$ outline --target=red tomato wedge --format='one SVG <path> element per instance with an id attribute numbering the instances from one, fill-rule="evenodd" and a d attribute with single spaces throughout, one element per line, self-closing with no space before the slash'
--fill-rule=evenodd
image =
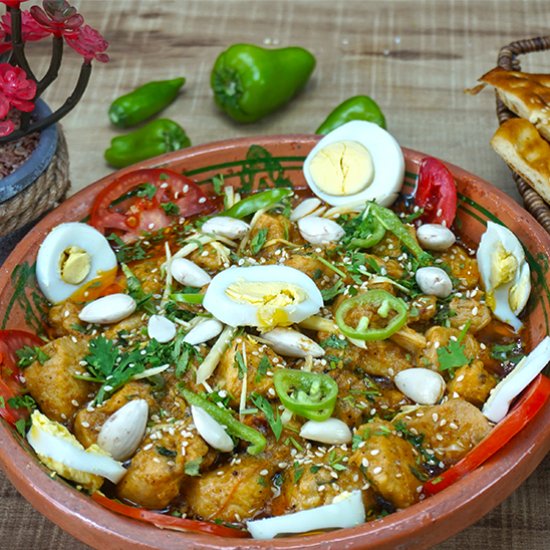
<path id="1" fill-rule="evenodd" d="M 120 233 L 121 238 L 128 242 L 137 239 L 141 232 L 154 231 L 168 226 L 179 217 L 185 217 L 212 212 L 216 207 L 215 202 L 208 198 L 198 185 L 188 177 L 168 169 L 143 169 L 127 173 L 116 179 L 98 194 L 92 206 L 90 224 L 106 235 L 115 230 Z M 137 191 L 125 198 L 132 191 Z"/>
<path id="2" fill-rule="evenodd" d="M 423 209 L 423 213 L 420 218 L 423 223 L 443 224 L 450 228 L 455 218 L 457 207 L 457 196 L 456 185 L 453 176 L 442 162 L 434 158 L 427 157 L 422 160 L 419 171 L 417 185 L 414 198 L 414 204 Z"/>
<path id="3" fill-rule="evenodd" d="M 250 537 L 249 533 L 241 530 L 205 521 L 193 520 L 162 514 L 141 508 L 124 504 L 108 498 L 98 492 L 92 494 L 93 500 L 110 511 L 141 521 L 152 524 L 159 528 L 180 531 L 187 531 L 211 534 L 224 537 L 239 538 L 246 538 Z"/>
<path id="4" fill-rule="evenodd" d="M 511 439 L 522 430 L 525 425 L 541 410 L 550 396 L 550 379 L 540 374 L 533 382 L 530 387 L 507 416 L 492 429 L 488 436 L 475 447 L 462 459 L 443 473 L 438 477 L 425 483 L 423 487 L 424 494 L 433 495 L 448 487 L 477 468 L 499 450 Z"/>
<path id="5" fill-rule="evenodd" d="M 23 390 L 23 385 L 21 379 L 21 372 L 17 364 L 17 359 L 16 351 L 26 346 L 42 346 L 44 343 L 40 338 L 33 334 L 22 330 L 0 330 L 0 416 L 13 425 L 19 419 L 28 417 L 28 409 L 17 409 L 10 406 L 8 400 L 21 394 Z"/>

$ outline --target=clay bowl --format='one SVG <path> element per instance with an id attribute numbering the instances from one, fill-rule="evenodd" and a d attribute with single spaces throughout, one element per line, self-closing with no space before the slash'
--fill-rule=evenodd
<path id="1" fill-rule="evenodd" d="M 529 476 L 550 449 L 550 401 L 529 425 L 481 467 L 444 491 L 405 510 L 355 528 L 303 537 L 294 537 L 269 541 L 247 541 L 163 530 L 111 513 L 63 481 L 51 478 L 30 451 L 26 443 L 3 422 L 0 426 L 0 462 L 14 485 L 35 508 L 77 538 L 96 548 L 170 549 L 275 548 L 285 549 L 342 548 L 365 549 L 426 548 L 451 536 L 476 521 L 502 501 Z M 547 334 L 550 308 L 550 273 L 548 269 L 550 238 L 529 214 L 498 189 L 457 167 L 448 165 L 456 179 L 460 196 L 457 226 L 459 232 L 469 241 L 477 244 L 487 220 L 499 221 L 509 227 L 524 244 L 533 274 L 533 290 L 526 319 L 526 335 L 530 348 Z M 226 182 L 236 185 L 255 185 L 263 179 L 269 183 L 286 176 L 296 184 L 304 184 L 301 168 L 305 156 L 318 139 L 313 136 L 294 135 L 239 139 L 190 148 L 142 163 L 140 167 L 166 166 L 185 172 L 205 185 L 212 176 L 223 173 Z M 18 246 L 0 271 L 0 319 L 4 319 L 5 328 L 25 328 L 29 326 L 22 305 L 25 300 L 32 304 L 32 289 L 14 299 L 14 280 L 11 275 L 16 266 L 25 263 L 33 265 L 39 244 L 50 229 L 61 222 L 80 220 L 85 217 L 96 194 L 117 175 L 113 174 L 91 185 L 68 200 L 39 223 Z M 420 160 L 426 155 L 405 149 L 406 161 L 405 193 L 414 186 Z"/>

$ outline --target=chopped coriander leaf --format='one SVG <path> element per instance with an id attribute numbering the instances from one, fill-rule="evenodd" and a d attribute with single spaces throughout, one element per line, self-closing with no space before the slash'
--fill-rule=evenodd
<path id="1" fill-rule="evenodd" d="M 260 475 L 257 479 L 257 484 L 265 488 L 266 486 L 267 488 L 268 484 L 264 476 Z"/>
<path id="2" fill-rule="evenodd" d="M 358 449 L 363 441 L 363 440 L 362 436 L 358 434 L 354 434 L 352 437 L 352 450 L 354 451 Z"/>
<path id="3" fill-rule="evenodd" d="M 128 294 L 136 301 L 138 309 L 142 309 L 153 316 L 156 312 L 156 307 L 151 303 L 152 295 L 144 291 L 140 281 L 125 264 L 121 264 L 122 271 L 126 277 Z"/>
<path id="4" fill-rule="evenodd" d="M 235 363 L 237 367 L 238 371 L 238 377 L 241 381 L 244 378 L 247 372 L 247 367 L 244 361 L 243 354 L 239 351 L 235 353 Z"/>
<path id="5" fill-rule="evenodd" d="M 174 458 L 177 456 L 177 452 L 166 448 L 162 446 L 157 446 L 156 449 L 157 453 L 163 456 L 170 458 Z"/>
<path id="6" fill-rule="evenodd" d="M 186 462 L 184 468 L 186 474 L 190 476 L 199 476 L 200 474 L 200 466 L 202 462 L 202 457 L 199 457 L 199 458 Z"/>
<path id="7" fill-rule="evenodd" d="M 254 255 L 259 253 L 263 247 L 267 239 L 268 229 L 266 228 L 262 228 L 256 233 L 250 242 L 250 252 Z"/>
<path id="8" fill-rule="evenodd" d="M 325 303 L 331 300 L 337 296 L 345 291 L 345 286 L 342 280 L 338 280 L 333 286 L 327 289 L 321 290 L 321 294 Z"/>
<path id="9" fill-rule="evenodd" d="M 253 403 L 258 409 L 262 411 L 272 430 L 275 436 L 276 440 L 279 440 L 282 432 L 283 427 L 281 419 L 278 411 L 274 412 L 272 406 L 268 400 L 264 397 L 255 393 L 250 396 Z"/>
<path id="10" fill-rule="evenodd" d="M 27 422 L 24 418 L 20 418 L 22 419 L 18 419 L 15 423 L 15 426 L 19 434 L 23 437 L 25 437 L 26 433 Z"/>
<path id="11" fill-rule="evenodd" d="M 37 403 L 31 395 L 27 394 L 25 395 L 19 395 L 8 399 L 7 402 L 10 407 L 14 409 L 27 409 L 30 413 L 37 408 Z"/>
<path id="12" fill-rule="evenodd" d="M 44 363 L 51 358 L 43 351 L 39 347 L 35 346 L 25 346 L 16 351 L 16 355 L 18 356 L 18 365 L 22 368 L 28 367 L 30 365 L 37 360 L 40 364 L 44 364 Z"/>
<path id="13" fill-rule="evenodd" d="M 321 468 L 321 466 L 317 465 L 312 465 L 310 468 L 311 473 L 316 474 Z"/>
<path id="14" fill-rule="evenodd" d="M 179 206 L 172 202 L 168 202 L 166 203 L 161 203 L 160 205 L 161 207 L 167 215 L 172 216 L 177 216 L 180 214 L 180 210 Z"/>
<path id="15" fill-rule="evenodd" d="M 84 358 L 87 364 L 87 368 L 95 381 L 102 383 L 94 402 L 100 405 L 106 397 L 128 382 L 134 375 L 145 371 L 145 364 L 142 360 L 146 357 L 141 354 L 141 350 L 137 349 L 128 352 L 120 351 L 113 341 L 108 340 L 103 336 L 99 336 L 89 342 L 89 353 Z"/>
<path id="16" fill-rule="evenodd" d="M 512 363 L 510 364 L 515 365 L 524 357 L 524 353 L 517 343 L 512 343 L 510 344 L 494 344 L 491 349 L 491 357 L 495 359 L 504 363 Z"/>
<path id="17" fill-rule="evenodd" d="M 219 174 L 219 175 L 213 177 L 212 180 L 212 184 L 216 195 L 221 196 L 223 193 L 224 182 L 224 178 L 223 174 Z"/>
<path id="18" fill-rule="evenodd" d="M 304 472 L 304 469 L 296 460 L 293 465 L 294 473 L 293 479 L 294 483 L 298 483 L 298 482 L 301 478 Z"/>
<path id="19" fill-rule="evenodd" d="M 255 378 L 255 382 L 258 383 L 267 373 L 272 367 L 268 357 L 264 354 L 261 359 L 258 365 L 257 372 Z"/>
<path id="20" fill-rule="evenodd" d="M 157 189 L 155 185 L 149 183 L 145 183 L 141 185 L 140 185 L 138 190 L 137 192 L 137 196 L 143 198 L 147 198 L 151 201 L 155 195 L 157 191 Z"/>
<path id="21" fill-rule="evenodd" d="M 463 340 L 469 327 L 468 323 L 461 332 L 457 340 L 450 340 L 447 346 L 438 348 L 437 350 L 437 354 L 439 362 L 439 369 L 443 371 L 449 371 L 450 376 L 453 377 L 455 369 L 463 366 L 469 364 L 471 360 L 465 355 L 464 351 L 465 347 L 462 343 Z"/>
<path id="22" fill-rule="evenodd" d="M 344 339 L 340 339 L 337 335 L 332 334 L 326 339 L 321 341 L 320 344 L 322 348 L 344 349 L 348 347 L 348 342 Z"/>
<path id="23" fill-rule="evenodd" d="M 115 253 L 119 263 L 127 263 L 148 258 L 150 256 L 145 249 L 141 241 L 137 241 L 133 243 L 129 244 L 124 243 L 115 233 L 111 233 L 107 238 L 108 240 L 113 241 L 116 247 Z"/>

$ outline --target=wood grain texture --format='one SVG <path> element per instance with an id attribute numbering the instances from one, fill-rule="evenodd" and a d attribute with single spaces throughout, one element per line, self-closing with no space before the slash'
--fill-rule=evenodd
<path id="1" fill-rule="evenodd" d="M 495 65 L 499 47 L 514 40 L 543 34 L 548 32 L 548 2 L 543 0 L 420 0 L 303 0 L 285 1 L 263 0 L 116 0 L 75 0 L 91 25 L 101 30 L 110 42 L 111 61 L 108 65 L 95 64 L 90 85 L 82 103 L 62 122 L 69 143 L 73 192 L 110 172 L 102 157 L 110 139 L 120 132 L 109 126 L 106 113 L 111 100 L 146 81 L 183 75 L 188 79 L 180 98 L 162 114 L 181 123 L 195 144 L 245 135 L 313 132 L 332 108 L 347 97 L 360 93 L 373 96 L 386 113 L 389 128 L 402 145 L 432 154 L 470 170 L 518 198 L 511 175 L 502 161 L 492 151 L 488 142 L 497 125 L 492 92 L 488 90 L 475 97 L 462 92 L 475 84 L 478 77 Z M 307 88 L 288 107 L 256 124 L 244 126 L 234 124 L 215 109 L 209 85 L 209 73 L 216 56 L 231 43 L 246 42 L 276 46 L 300 45 L 313 51 L 319 63 Z M 437 547 L 441 550 L 475 549 L 532 550 L 547 548 L 550 531 L 550 456 L 520 489 L 476 525 Z M 34 511 L 0 473 L 0 547 L 12 550 L 86 548 Z M 60 105 L 72 88 L 80 60 L 67 51 L 63 76 L 45 96 L 52 106 Z M 542 72 L 550 70 L 548 55 L 532 54 L 523 69 Z M 50 49 L 40 44 L 31 46 L 38 71 L 45 69 Z"/>

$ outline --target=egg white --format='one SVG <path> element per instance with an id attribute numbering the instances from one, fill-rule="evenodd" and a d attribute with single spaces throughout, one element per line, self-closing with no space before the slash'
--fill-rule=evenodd
<path id="1" fill-rule="evenodd" d="M 390 206 L 396 199 L 403 184 L 405 165 L 403 153 L 398 143 L 390 133 L 373 123 L 355 120 L 347 123 L 334 130 L 321 139 L 308 155 L 304 163 L 303 171 L 307 182 L 313 193 L 332 206 L 338 206 L 354 201 L 374 201 L 383 206 Z M 320 150 L 333 143 L 342 141 L 355 141 L 364 146 L 370 153 L 374 168 L 374 176 L 372 182 L 364 189 L 358 193 L 335 196 L 322 191 L 318 186 L 311 174 L 310 165 L 312 160 Z"/>
<path id="2" fill-rule="evenodd" d="M 524 308 L 528 300 L 531 290 L 530 269 L 525 259 L 525 255 L 522 245 L 515 235 L 507 228 L 498 224 L 488 221 L 486 230 L 481 239 L 477 252 L 477 258 L 480 275 L 485 290 L 488 294 L 492 293 L 494 298 L 493 312 L 496 318 L 512 326 L 516 331 L 521 328 L 522 322 L 517 316 Z M 502 284 L 495 288 L 493 282 L 494 269 L 493 256 L 501 247 L 517 259 L 517 268 L 512 279 L 508 283 Z M 517 287 L 520 298 L 513 310 L 510 304 L 509 293 L 513 287 Z"/>
<path id="3" fill-rule="evenodd" d="M 281 265 L 267 265 L 267 266 L 233 267 L 222 271 L 213 278 L 205 294 L 202 306 L 220 321 L 232 327 L 243 326 L 253 326 L 257 327 L 261 325 L 258 318 L 258 307 L 252 304 L 237 302 L 226 294 L 226 289 L 232 284 L 241 281 L 253 283 L 260 282 L 271 283 L 286 283 L 301 288 L 306 295 L 306 299 L 299 303 L 282 308 L 286 314 L 290 323 L 297 323 L 317 313 L 323 305 L 322 295 L 312 279 L 297 269 Z"/>
<path id="4" fill-rule="evenodd" d="M 66 300 L 79 289 L 103 273 L 114 269 L 117 265 L 117 259 L 106 238 L 94 228 L 86 224 L 77 222 L 71 222 L 58 225 L 47 235 L 38 251 L 36 269 L 36 274 L 39 287 L 48 300 L 55 304 Z M 73 246 L 77 246 L 89 254 L 91 261 L 90 271 L 84 280 L 77 284 L 71 284 L 64 281 L 61 277 L 59 266 L 59 260 L 64 251 Z"/>

